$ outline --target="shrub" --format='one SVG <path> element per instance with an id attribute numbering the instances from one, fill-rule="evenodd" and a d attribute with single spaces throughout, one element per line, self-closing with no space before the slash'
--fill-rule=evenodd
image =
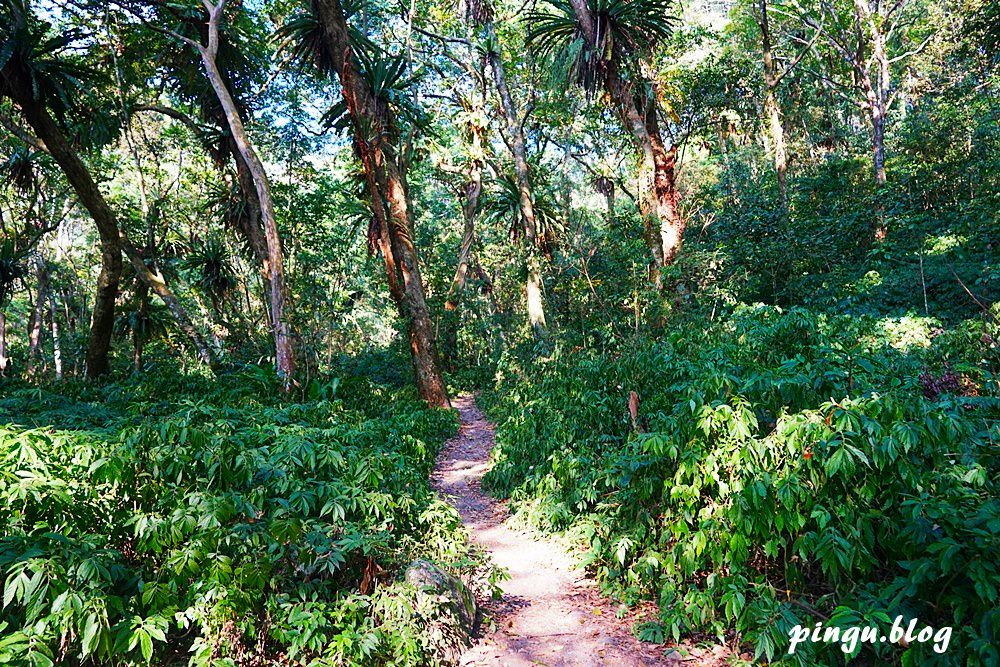
<path id="1" fill-rule="evenodd" d="M 992 556 L 1000 547 L 1000 505 L 996 448 L 1000 417 L 995 371 L 984 361 L 992 352 L 981 343 L 962 349 L 954 339 L 914 335 L 933 328 L 915 320 L 892 321 L 821 316 L 802 309 L 744 308 L 726 324 L 685 323 L 663 340 L 643 343 L 620 354 L 570 353 L 507 370 L 487 401 L 499 422 L 497 464 L 485 481 L 495 492 L 512 497 L 524 516 L 549 529 L 571 529 L 589 544 L 588 563 L 606 587 L 628 600 L 657 598 L 665 636 L 675 639 L 706 632 L 722 637 L 733 631 L 770 662 L 785 655 L 791 627 L 825 621 L 843 626 L 881 624 L 899 614 L 936 627 L 953 625 L 955 636 L 946 655 L 937 655 L 928 644 L 857 646 L 879 664 L 901 658 L 905 664 L 996 664 L 999 625 L 1000 575 Z M 928 399 L 920 378 L 946 357 L 954 357 L 980 392 L 940 392 Z M 787 660 L 803 665 L 842 663 L 839 645 L 803 644 Z M 625 403 L 631 390 L 641 397 L 639 428 L 634 428 Z"/>
<path id="2" fill-rule="evenodd" d="M 0 657 L 31 665 L 48 665 L 68 659 L 127 664 L 251 665 L 278 658 L 308 664 L 435 665 L 434 641 L 423 630 L 432 621 L 446 626 L 454 620 L 399 579 L 409 560 L 425 556 L 469 576 L 478 568 L 455 510 L 434 498 L 427 480 L 439 444 L 456 429 L 454 414 L 426 409 L 411 390 L 399 391 L 348 378 L 336 392 L 340 398 L 300 404 L 281 400 L 267 375 L 238 374 L 213 385 L 200 379 L 167 377 L 95 390 L 69 387 L 70 398 L 44 390 L 24 390 L 5 400 L 2 407 L 19 422 L 0 427 L 0 572 L 3 579 L 3 619 Z M 60 423 L 67 405 L 76 407 L 65 424 Z M 33 410 L 11 411 L 33 402 Z"/>

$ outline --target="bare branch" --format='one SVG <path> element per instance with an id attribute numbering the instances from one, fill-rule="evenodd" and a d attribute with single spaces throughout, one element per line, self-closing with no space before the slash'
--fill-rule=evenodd
<path id="1" fill-rule="evenodd" d="M 798 54 L 775 78 L 775 87 L 779 84 L 783 78 L 789 74 L 802 60 L 806 53 L 810 51 L 823 31 L 826 17 L 824 16 L 819 25 L 816 29 L 813 36 L 803 47 Z"/>
<path id="2" fill-rule="evenodd" d="M 892 64 L 919 54 L 925 49 L 936 35 L 936 33 L 931 33 L 923 42 L 914 49 L 889 59 L 889 63 Z"/>
<path id="3" fill-rule="evenodd" d="M 4 114 L 0 113 L 0 124 L 15 137 L 31 147 L 44 152 L 49 153 L 48 149 L 44 142 L 19 126 L 15 121 Z"/>

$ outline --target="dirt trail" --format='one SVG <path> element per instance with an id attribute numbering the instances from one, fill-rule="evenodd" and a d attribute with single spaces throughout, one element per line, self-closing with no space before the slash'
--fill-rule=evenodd
<path id="1" fill-rule="evenodd" d="M 508 571 L 511 579 L 502 583 L 504 595 L 500 603 L 490 603 L 486 611 L 497 627 L 477 639 L 475 645 L 464 655 L 461 664 L 468 667 L 516 667 L 538 665 L 553 667 L 649 667 L 678 664 L 682 658 L 676 653 L 664 656 L 664 648 L 639 642 L 630 633 L 631 622 L 617 619 L 613 608 L 598 593 L 595 583 L 576 568 L 572 557 L 558 543 L 537 534 L 513 529 L 507 524 L 508 508 L 482 491 L 479 484 L 489 465 L 490 453 L 495 444 L 493 427 L 469 395 L 462 395 L 452 402 L 461 415 L 462 429 L 441 451 L 432 480 L 436 489 L 448 497 L 460 513 L 475 542 L 490 553 L 495 563 Z"/>

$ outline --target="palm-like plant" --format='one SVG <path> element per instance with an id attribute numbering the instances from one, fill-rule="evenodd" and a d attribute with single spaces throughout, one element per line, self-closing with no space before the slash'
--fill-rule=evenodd
<path id="1" fill-rule="evenodd" d="M 491 224 L 508 226 L 511 240 L 518 241 L 525 231 L 521 219 L 520 191 L 515 178 L 506 175 L 498 178 L 483 197 L 483 219 Z M 558 243 L 559 238 L 564 231 L 564 226 L 551 199 L 543 196 L 534 198 L 533 204 L 538 242 L 543 253 L 550 258 Z"/>
<path id="2" fill-rule="evenodd" d="M 392 117 L 396 119 L 402 119 L 418 127 L 424 128 L 428 126 L 429 120 L 425 111 L 414 102 L 410 89 L 418 81 L 418 75 L 411 73 L 406 59 L 398 55 L 389 55 L 378 51 L 372 52 L 356 50 L 362 76 L 368 84 L 375 98 L 393 112 Z M 324 126 L 342 131 L 347 128 L 350 122 L 346 103 L 342 98 L 329 109 L 322 119 Z"/>
<path id="3" fill-rule="evenodd" d="M 5 163 L 0 168 L 3 181 L 12 186 L 21 194 L 26 194 L 33 190 L 39 181 L 35 166 L 38 154 L 31 151 L 26 147 L 18 147 L 13 150 Z"/>
<path id="4" fill-rule="evenodd" d="M 184 260 L 184 267 L 194 275 L 194 282 L 203 292 L 209 296 L 213 303 L 221 303 L 224 297 L 238 284 L 237 273 L 233 265 L 228 249 L 222 240 L 214 236 L 210 236 L 198 245 L 191 247 Z"/>
<path id="5" fill-rule="evenodd" d="M 391 117 L 404 120 L 422 128 L 428 125 L 427 113 L 416 104 L 410 91 L 419 78 L 419 73 L 410 72 L 408 60 L 400 55 L 389 54 L 369 40 L 365 34 L 350 23 L 350 19 L 360 11 L 362 4 L 356 0 L 341 3 L 348 23 L 350 44 L 359 66 L 359 71 L 379 103 L 392 112 Z M 302 66 L 311 65 L 324 77 L 335 78 L 333 55 L 328 52 L 322 36 L 322 28 L 313 11 L 302 11 L 291 18 L 275 33 L 282 50 L 289 51 L 293 60 Z M 342 98 L 329 109 L 322 119 L 323 126 L 341 131 L 350 125 L 346 103 Z"/>
<path id="6" fill-rule="evenodd" d="M 65 116 L 66 111 L 75 107 L 80 98 L 74 94 L 83 87 L 83 82 L 92 72 L 74 59 L 66 56 L 67 49 L 81 37 L 80 32 L 72 30 L 60 35 L 52 35 L 50 24 L 37 18 L 30 9 L 27 0 L 0 0 L 0 94 L 6 93 L 7 78 L 15 76 L 25 81 L 37 101 L 51 109 L 54 115 L 61 118 Z"/>
<path id="7" fill-rule="evenodd" d="M 529 13 L 525 20 L 531 27 L 526 40 L 537 54 L 549 56 L 567 63 L 571 77 L 589 92 L 593 92 L 613 82 L 608 78 L 636 65 L 640 59 L 650 54 L 657 44 L 670 35 L 676 19 L 670 13 L 672 0 L 587 0 L 594 26 L 596 43 L 592 48 L 584 37 L 582 27 L 570 0 L 550 0 L 549 9 Z"/>
<path id="8" fill-rule="evenodd" d="M 297 62 L 300 66 L 311 65 L 321 74 L 331 78 L 335 76 L 333 55 L 328 52 L 322 37 L 322 27 L 316 17 L 315 11 L 305 10 L 297 13 L 288 19 L 275 33 L 275 39 L 279 41 L 279 50 L 290 52 L 293 61 Z M 358 0 L 344 0 L 341 4 L 345 17 L 348 21 L 349 37 L 351 45 L 355 51 L 376 52 L 375 46 L 362 31 L 358 30 L 350 21 L 352 17 L 358 14 L 362 8 L 362 2 Z"/>

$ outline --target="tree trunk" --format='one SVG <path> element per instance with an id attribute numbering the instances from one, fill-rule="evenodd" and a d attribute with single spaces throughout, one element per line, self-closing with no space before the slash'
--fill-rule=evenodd
<path id="1" fill-rule="evenodd" d="M 419 259 L 414 245 L 407 189 L 389 139 L 392 125 L 388 107 L 375 97 L 359 70 L 350 45 L 348 28 L 339 0 L 314 0 L 314 11 L 322 29 L 322 37 L 341 83 L 345 103 L 352 120 L 354 139 L 365 173 L 366 183 L 374 214 L 374 236 L 385 262 L 389 289 L 408 328 L 411 358 L 419 393 L 428 404 L 438 407 L 450 407 L 446 389 L 439 367 L 433 328 L 427 308 L 419 267 Z"/>
<path id="2" fill-rule="evenodd" d="M 93 379 L 110 371 L 108 355 L 113 329 L 115 304 L 118 295 L 122 264 L 119 231 L 116 220 L 85 165 L 69 144 L 48 112 L 35 98 L 30 82 L 26 75 L 15 70 L 11 62 L 3 71 L 8 91 L 27 122 L 60 167 L 97 226 L 101 244 L 101 269 L 98 279 L 86 357 L 86 376 Z"/>
<path id="3" fill-rule="evenodd" d="M 6 319 L 6 313 L 5 309 L 0 309 L 0 377 L 6 377 L 7 370 L 9 366 L 10 359 L 7 355 Z"/>
<path id="4" fill-rule="evenodd" d="M 759 7 L 760 14 L 758 19 L 762 37 L 762 53 L 765 84 L 764 97 L 764 109 L 767 119 L 770 135 L 780 200 L 783 209 L 787 209 L 787 184 L 786 180 L 787 162 L 784 134 L 780 109 L 777 99 L 778 73 L 776 65 L 773 57 L 769 22 L 767 14 L 767 0 L 759 0 Z"/>
<path id="5" fill-rule="evenodd" d="M 887 180 L 885 164 L 885 150 L 884 146 L 885 126 L 885 121 L 884 110 L 877 108 L 872 109 L 870 121 L 872 126 L 872 139 L 873 167 L 876 185 L 881 186 L 885 184 Z"/>
<path id="6" fill-rule="evenodd" d="M 470 123 L 471 142 L 470 151 L 472 157 L 469 162 L 468 179 L 464 186 L 465 200 L 462 205 L 464 224 L 462 241 L 459 252 L 457 266 L 445 305 L 445 357 L 450 369 L 454 367 L 454 361 L 457 354 L 457 335 L 460 317 L 459 307 L 463 300 L 475 236 L 475 222 L 482 190 L 482 138 L 483 128 L 475 123 Z"/>
<path id="7" fill-rule="evenodd" d="M 23 78 L 11 75 L 4 69 L 4 74 L 14 98 L 27 121 L 64 173 L 98 228 L 102 252 L 102 269 L 99 277 L 86 360 L 86 373 L 89 379 L 109 372 L 108 353 L 114 322 L 114 310 L 119 288 L 123 249 L 139 276 L 165 302 L 181 329 L 193 341 L 199 361 L 211 365 L 213 357 L 178 301 L 169 289 L 162 277 L 149 271 L 139 254 L 119 229 L 117 220 L 85 165 L 66 139 L 45 108 L 37 104 Z"/>
<path id="8" fill-rule="evenodd" d="M 57 319 L 57 310 L 54 295 L 54 290 L 50 290 L 48 295 L 49 305 L 49 311 L 51 326 L 51 332 L 53 343 L 53 360 L 56 381 L 61 381 L 63 377 L 63 373 L 61 345 L 59 330 Z"/>
<path id="9" fill-rule="evenodd" d="M 39 254 L 35 262 L 36 266 L 37 286 L 38 292 L 29 329 L 29 348 L 26 366 L 26 375 L 31 378 L 35 372 L 35 364 L 40 354 L 39 350 L 48 289 L 48 271 L 43 258 Z"/>
<path id="10" fill-rule="evenodd" d="M 226 86 L 215 60 L 218 51 L 219 31 L 219 22 L 223 5 L 221 3 L 210 11 L 208 47 L 199 45 L 199 51 L 206 74 L 224 111 L 232 135 L 252 177 L 260 205 L 268 256 L 264 271 L 270 283 L 269 297 L 272 333 L 275 341 L 277 370 L 285 392 L 291 388 L 294 377 L 294 354 L 290 332 L 285 316 L 285 290 L 282 252 L 268 176 L 248 137 L 232 96 Z"/>
<path id="11" fill-rule="evenodd" d="M 650 102 L 647 109 L 646 117 L 647 133 L 651 142 L 654 162 L 652 202 L 659 224 L 659 239 L 662 256 L 662 266 L 668 266 L 673 262 L 681 247 L 684 223 L 679 214 L 676 181 L 677 146 L 666 148 L 661 137 L 655 104 Z"/>
<path id="12" fill-rule="evenodd" d="M 137 326 L 133 326 L 132 334 L 133 342 L 133 366 L 135 374 L 141 374 L 143 367 L 144 333 Z M 145 324 L 148 317 L 148 293 L 149 289 L 147 283 L 141 283 L 138 289 L 139 310 L 136 324 Z"/>
<path id="13" fill-rule="evenodd" d="M 200 363 L 210 365 L 214 363 L 214 356 L 211 350 L 188 316 L 180 302 L 170 289 L 159 270 L 154 273 L 147 265 L 141 254 L 123 234 L 121 242 L 123 251 L 133 267 L 137 276 L 145 286 L 156 294 L 167 307 L 181 331 L 185 334 L 195 347 L 196 355 Z"/>
<path id="14" fill-rule="evenodd" d="M 645 235 L 651 254 L 650 280 L 658 287 L 662 287 L 662 269 L 673 261 L 680 250 L 685 224 L 679 213 L 676 185 L 676 168 L 677 152 L 676 145 L 666 149 L 660 130 L 655 99 L 644 99 L 638 103 L 632 88 L 624 80 L 616 65 L 612 60 L 604 82 L 605 88 L 610 96 L 627 131 L 631 133 L 639 155 L 638 179 L 640 211 L 643 219 Z M 591 49 L 597 48 L 597 37 L 594 19 L 586 0 L 570 0 L 583 34 Z"/>
<path id="15" fill-rule="evenodd" d="M 501 54 L 491 48 L 487 56 L 509 135 L 519 195 L 520 209 L 527 249 L 526 268 L 526 303 L 529 326 L 537 340 L 545 335 L 546 324 L 542 297 L 541 266 L 539 256 L 537 226 L 533 206 L 531 183 L 523 130 L 507 84 Z M 485 24 L 489 44 L 499 49 L 499 42 L 492 19 Z"/>
<path id="16" fill-rule="evenodd" d="M 862 26 L 866 25 L 871 33 L 871 42 L 872 52 L 870 61 L 855 58 L 855 73 L 865 96 L 864 106 L 868 113 L 871 129 L 873 169 L 876 186 L 880 187 L 886 183 L 885 154 L 884 141 L 889 92 L 891 84 L 890 63 L 886 46 L 885 25 L 885 17 L 881 15 L 881 6 L 873 12 L 866 0 L 854 0 L 855 17 L 860 37 Z"/>
<path id="17" fill-rule="evenodd" d="M 471 142 L 470 151 L 472 158 L 469 163 L 468 180 L 464 187 L 465 199 L 462 208 L 464 222 L 463 237 L 456 270 L 445 306 L 445 310 L 456 310 L 461 302 L 466 282 L 475 234 L 475 222 L 482 190 L 482 161 L 480 157 L 483 150 L 483 128 L 475 123 L 470 123 Z"/>

